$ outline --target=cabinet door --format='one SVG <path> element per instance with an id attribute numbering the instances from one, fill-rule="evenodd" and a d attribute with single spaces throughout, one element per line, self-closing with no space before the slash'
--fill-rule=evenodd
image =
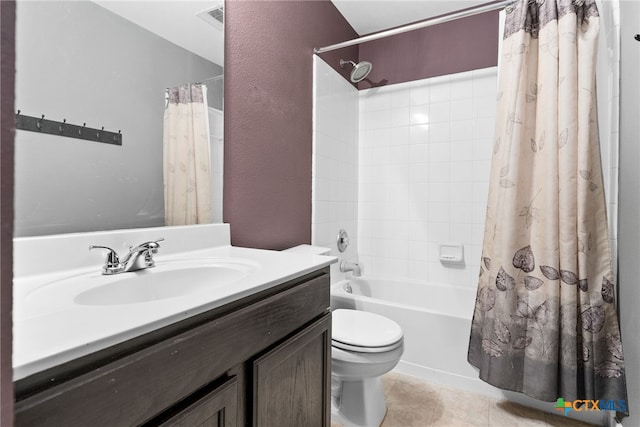
<path id="1" fill-rule="evenodd" d="M 165 427 L 237 427 L 238 396 L 238 387 L 235 375 L 215 389 L 164 422 L 158 426 Z"/>
<path id="2" fill-rule="evenodd" d="M 331 346 L 330 313 L 323 317 L 253 362 L 253 425 L 257 427 L 310 427 L 319 426 L 324 427 L 330 425 Z"/>

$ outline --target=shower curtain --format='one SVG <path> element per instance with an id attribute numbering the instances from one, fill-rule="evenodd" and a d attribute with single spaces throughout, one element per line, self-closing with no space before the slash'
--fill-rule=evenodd
<path id="1" fill-rule="evenodd" d="M 480 379 L 498 387 L 520 392 L 544 401 L 585 399 L 607 401 L 626 400 L 624 361 L 614 298 L 614 276 L 612 270 L 599 146 L 595 91 L 595 65 L 599 26 L 598 12 L 594 0 L 519 0 L 507 10 L 499 80 L 496 132 L 479 282 L 467 360 L 479 370 Z"/>
<path id="2" fill-rule="evenodd" d="M 167 89 L 167 102 L 164 115 L 163 140 L 163 164 L 165 220 L 165 225 L 182 225 L 208 223 L 212 223 L 212 199 L 209 131 L 206 86 L 199 85 L 184 85 Z"/>

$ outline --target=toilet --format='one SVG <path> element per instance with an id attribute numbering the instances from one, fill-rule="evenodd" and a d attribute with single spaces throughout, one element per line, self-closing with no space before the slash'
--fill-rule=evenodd
<path id="1" fill-rule="evenodd" d="M 337 309 L 332 312 L 332 420 L 347 426 L 364 426 L 379 427 L 386 413 L 386 406 L 381 376 L 388 372 L 396 366 L 404 351 L 402 329 L 397 323 L 383 316 L 373 313 L 359 310 Z"/>

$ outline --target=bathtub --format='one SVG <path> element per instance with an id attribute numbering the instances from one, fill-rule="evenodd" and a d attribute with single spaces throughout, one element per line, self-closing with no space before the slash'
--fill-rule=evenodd
<path id="1" fill-rule="evenodd" d="M 331 285 L 331 309 L 343 308 L 368 311 L 380 314 L 393 320 L 401 326 L 404 332 L 405 352 L 396 370 L 411 375 L 440 384 L 486 393 L 486 385 L 478 379 L 477 371 L 466 361 L 468 344 L 476 290 L 471 288 L 430 283 L 407 279 L 402 280 L 353 277 Z"/>
<path id="2" fill-rule="evenodd" d="M 543 411 L 557 414 L 553 403 L 539 401 L 522 394 L 499 389 L 479 380 L 477 370 L 467 362 L 467 354 L 471 323 L 475 301 L 476 289 L 407 279 L 386 279 L 362 277 L 351 277 L 331 285 L 331 308 L 355 309 L 373 312 L 387 317 L 398 323 L 403 328 L 405 351 L 395 371 L 423 379 L 429 382 L 485 395 L 497 399 L 505 399 Z M 609 426 L 615 425 L 610 411 L 586 412 L 572 411 L 568 417 L 598 425 Z"/>

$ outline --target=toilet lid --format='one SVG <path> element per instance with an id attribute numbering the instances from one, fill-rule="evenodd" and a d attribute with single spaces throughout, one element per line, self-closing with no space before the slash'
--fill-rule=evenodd
<path id="1" fill-rule="evenodd" d="M 400 326 L 392 320 L 380 315 L 369 312 L 356 310 L 339 309 L 332 311 L 332 341 L 345 344 L 349 346 L 362 347 L 389 347 L 403 339 L 403 332 Z"/>

